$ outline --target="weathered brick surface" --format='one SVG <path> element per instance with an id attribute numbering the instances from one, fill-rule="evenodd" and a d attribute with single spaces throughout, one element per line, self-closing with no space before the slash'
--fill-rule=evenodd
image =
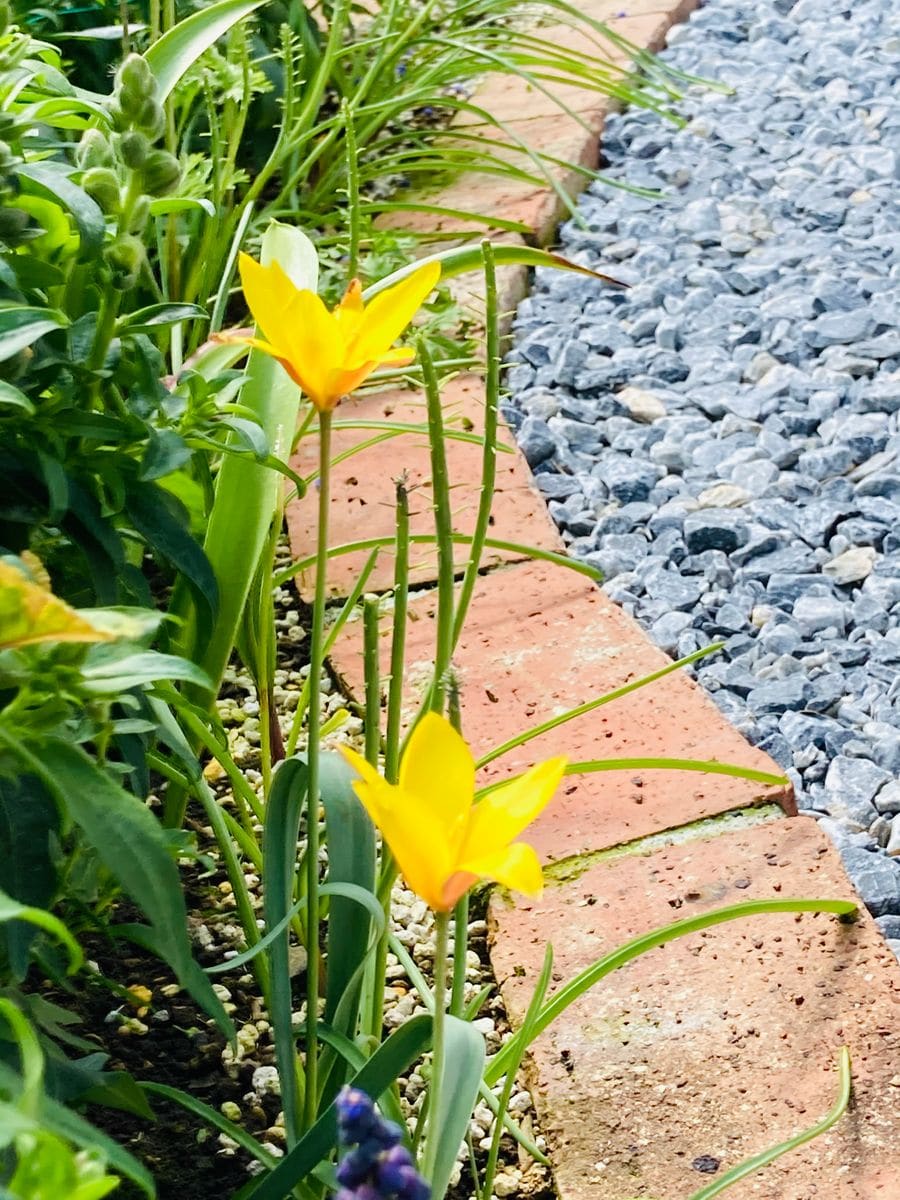
<path id="1" fill-rule="evenodd" d="M 433 534 L 431 475 L 427 439 L 423 433 L 404 433 L 371 446 L 337 464 L 333 473 L 330 546 L 336 546 L 367 538 L 395 535 L 395 479 L 405 472 L 410 496 L 412 534 Z M 491 536 L 556 550 L 559 539 L 520 454 L 499 454 Z M 479 500 L 482 450 L 479 444 L 446 439 L 455 532 L 472 534 Z M 337 420 L 381 421 L 422 425 L 426 422 L 424 401 L 416 392 L 400 391 L 370 395 L 347 402 L 337 411 Z M 465 375 L 449 384 L 442 393 L 445 427 L 477 433 L 483 429 L 484 400 L 483 385 L 479 378 Z M 297 559 L 312 554 L 315 545 L 316 489 L 312 486 L 303 500 L 289 505 L 287 520 L 293 553 Z M 333 558 L 329 570 L 329 589 L 332 596 L 349 594 L 370 552 L 365 551 Z M 436 551 L 432 545 L 414 545 L 411 552 L 411 583 L 420 584 L 436 579 Z M 377 429 L 335 429 L 334 456 L 378 435 Z M 391 547 L 384 549 L 368 586 L 374 592 L 391 587 L 394 567 Z M 303 439 L 293 468 L 306 477 L 316 470 L 317 444 L 314 437 Z M 310 568 L 299 575 L 298 584 L 305 598 L 312 599 L 315 572 Z M 500 551 L 486 551 L 485 564 L 494 564 L 517 556 Z M 468 560 L 468 546 L 459 544 L 456 559 L 460 571 Z M 503 441 L 512 446 L 512 439 L 504 428 Z"/>
<path id="2" fill-rule="evenodd" d="M 895 961 L 865 912 L 858 924 L 845 926 L 829 915 L 762 915 L 716 927 L 649 952 L 603 980 L 563 1014 L 535 1045 L 530 1073 L 542 1131 L 548 1137 L 560 1200 L 684 1200 L 710 1179 L 693 1166 L 705 1157 L 719 1161 L 721 1171 L 811 1125 L 832 1106 L 837 1083 L 834 1067 L 839 1046 L 848 1045 L 853 1058 L 854 1108 L 832 1132 L 785 1157 L 727 1193 L 738 1200 L 893 1200 L 900 1194 L 900 984 Z M 556 987 L 628 939 L 674 920 L 748 899 L 799 896 L 854 898 L 834 848 L 810 818 L 801 817 L 592 866 L 572 882 L 547 888 L 541 901 L 511 908 L 499 897 L 492 902 L 493 962 L 510 1014 L 521 1020 L 549 940 L 553 943 Z"/>
<path id="3" fill-rule="evenodd" d="M 897 1200 L 900 1194 L 900 973 L 871 919 L 864 912 L 855 926 L 824 916 L 766 915 L 708 930 L 658 949 L 611 976 L 578 1001 L 537 1043 L 529 1067 L 542 1130 L 549 1139 L 559 1200 L 685 1200 L 709 1180 L 697 1167 L 716 1161 L 718 1172 L 812 1124 L 833 1103 L 836 1050 L 846 1043 L 853 1053 L 854 1105 L 837 1128 L 729 1191 L 734 1200 Z M 548 941 L 554 941 L 556 987 L 616 945 L 676 918 L 752 897 L 853 894 L 836 852 L 809 818 L 776 819 L 739 832 L 722 822 L 714 835 L 638 855 L 592 855 L 604 848 L 776 797 L 792 812 L 790 797 L 752 783 L 709 775 L 635 770 L 570 778 L 532 833 L 544 861 L 564 860 L 560 878 L 536 904 L 492 900 L 492 960 L 513 1020 L 521 1020 Z M 462 676 L 464 729 L 478 754 L 557 713 L 656 668 L 665 661 L 636 625 L 587 581 L 561 569 L 494 558 L 494 571 L 481 581 L 455 660 Z M 683 673 L 584 716 L 486 768 L 485 778 L 521 769 L 538 757 L 563 751 L 575 760 L 664 755 L 733 761 L 775 772 L 772 761 L 747 745 Z M 427 456 L 420 439 L 405 437 L 345 461 L 336 471 L 334 542 L 393 531 L 393 476 L 406 466 L 420 503 L 413 528 L 431 530 Z M 474 100 L 510 125 L 507 141 L 525 136 L 538 148 L 585 166 L 596 165 L 597 138 L 612 102 L 570 86 L 562 95 L 587 130 L 524 82 L 489 77 Z M 521 224 L 540 245 L 552 239 L 563 207 L 552 189 L 471 172 L 428 201 Z M 697 0 L 584 0 L 581 11 L 645 48 L 658 49 L 668 27 L 695 9 Z M 492 534 L 555 549 L 559 543 L 524 467 L 504 462 Z M 410 712 L 431 671 L 435 596 L 424 592 L 413 597 L 407 656 Z M 460 530 L 466 531 L 477 503 L 478 454 L 450 443 Z M 395 419 L 424 419 L 420 400 L 408 394 L 366 398 L 340 415 L 395 413 Z M 432 232 L 485 233 L 480 220 L 411 214 L 382 221 Z M 358 695 L 362 689 L 359 627 L 339 640 L 332 663 Z M 482 391 L 471 377 L 454 385 L 449 398 L 478 428 Z M 288 515 L 297 556 L 313 546 L 309 499 Z M 364 558 L 333 566 L 333 593 L 346 593 Z M 435 578 L 431 551 L 415 551 L 415 582 Z M 586 54 L 597 48 L 559 28 L 557 44 Z M 385 554 L 370 587 L 388 588 L 393 564 Z M 559 168 L 553 176 L 575 193 L 584 183 L 579 173 Z M 511 271 L 503 284 L 510 305 L 523 285 L 523 272 Z M 301 453 L 300 470 L 313 470 L 311 443 Z M 369 434 L 340 433 L 338 450 Z"/>
<path id="4" fill-rule="evenodd" d="M 522 563 L 493 572 L 479 581 L 469 618 L 454 659 L 461 678 L 464 730 L 477 756 L 557 714 L 664 666 L 670 660 L 650 643 L 636 624 L 586 579 L 566 569 L 542 563 Z M 522 770 L 541 757 L 564 753 L 573 761 L 664 756 L 736 762 L 762 770 L 778 772 L 767 756 L 749 746 L 682 671 L 546 733 L 487 767 L 485 780 Z M 728 777 L 654 770 L 627 770 L 567 778 L 561 794 L 528 835 L 547 861 L 593 851 L 728 810 L 787 796 L 776 789 Z M 408 714 L 414 714 L 433 659 L 435 594 L 428 593 L 414 597 L 407 644 Z M 352 625 L 336 647 L 331 662 L 358 697 L 362 694 L 361 630 Z M 385 636 L 381 659 L 386 672 L 389 650 Z"/>

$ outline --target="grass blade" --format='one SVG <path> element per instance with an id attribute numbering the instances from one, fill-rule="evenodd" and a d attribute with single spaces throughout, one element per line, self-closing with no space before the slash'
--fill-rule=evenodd
<path id="1" fill-rule="evenodd" d="M 838 1060 L 839 1080 L 838 1096 L 832 1108 L 820 1121 L 783 1142 L 745 1160 L 728 1171 L 724 1175 L 692 1194 L 689 1200 L 711 1200 L 729 1187 L 753 1174 L 785 1154 L 828 1131 L 844 1115 L 850 1102 L 852 1085 L 850 1053 L 845 1045 L 840 1051 Z"/>
<path id="2" fill-rule="evenodd" d="M 851 901 L 830 899 L 789 898 L 746 901 L 687 918 L 653 930 L 632 939 L 587 967 L 572 979 L 544 1006 L 532 1027 L 532 1039 L 540 1034 L 565 1009 L 603 978 L 644 953 L 678 938 L 730 921 L 767 913 L 832 913 L 842 917 L 856 913 L 856 905 Z M 508 1065 L 519 1051 L 518 1043 L 522 1037 L 521 1029 L 491 1061 L 485 1073 L 485 1080 L 489 1085 L 498 1081 L 506 1072 Z"/>

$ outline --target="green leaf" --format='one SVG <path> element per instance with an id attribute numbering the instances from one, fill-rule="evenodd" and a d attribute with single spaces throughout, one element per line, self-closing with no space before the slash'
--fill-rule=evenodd
<path id="1" fill-rule="evenodd" d="M 320 757 L 320 795 L 325 814 L 327 843 L 329 848 L 328 884 L 352 884 L 370 894 L 375 890 L 375 834 L 373 824 L 352 789 L 353 770 L 339 753 L 327 753 Z M 370 914 L 347 896 L 335 895 L 330 902 L 327 942 L 327 966 L 324 1020 L 334 1024 L 337 1007 L 369 946 L 371 923 Z M 353 1022 L 337 1029 L 352 1038 L 356 1032 L 356 1004 L 349 1003 Z M 358 996 L 360 985 L 358 980 L 354 989 Z"/>
<path id="2" fill-rule="evenodd" d="M 157 1095 L 180 1105 L 229 1137 L 244 1149 L 255 1159 L 269 1169 L 277 1165 L 278 1160 L 271 1154 L 250 1134 L 241 1126 L 225 1118 L 219 1111 L 200 1101 L 185 1091 L 162 1084 L 151 1082 L 142 1082 L 139 1086 L 152 1095 Z"/>
<path id="3" fill-rule="evenodd" d="M 126 498 L 126 511 L 131 521 L 153 549 L 174 565 L 184 578 L 198 603 L 202 625 L 209 629 L 215 620 L 220 596 L 217 579 L 209 560 L 200 545 L 188 531 L 189 516 L 173 495 L 156 484 L 145 482 L 131 487 Z"/>
<path id="4" fill-rule="evenodd" d="M 449 1014 L 445 1026 L 445 1051 L 443 1077 L 439 1091 L 438 1111 L 429 1114 L 429 1136 L 433 1128 L 439 1131 L 433 1170 L 430 1180 L 433 1200 L 443 1200 L 456 1162 L 458 1152 L 468 1130 L 483 1076 L 485 1060 L 485 1045 L 483 1035 L 470 1024 Z"/>
<path id="5" fill-rule="evenodd" d="M 31 162 L 19 166 L 16 171 L 22 183 L 23 190 L 58 203 L 71 214 L 80 235 L 82 256 L 86 258 L 92 258 L 98 255 L 103 245 L 106 229 L 104 214 L 96 202 L 79 187 L 70 180 L 68 167 L 48 162 Z"/>
<path id="6" fill-rule="evenodd" d="M 45 1095 L 41 1100 L 40 1127 L 68 1140 L 84 1149 L 97 1150 L 114 1170 L 132 1180 L 151 1200 L 155 1200 L 156 1192 L 154 1181 L 146 1168 L 116 1142 L 77 1114 Z M 15 1095 L 22 1088 L 16 1073 L 0 1062 L 0 1088 Z"/>
<path id="7" fill-rule="evenodd" d="M 35 907 L 22 904 L 0 891 L 0 924 L 10 921 L 24 921 L 32 923 L 58 939 L 68 949 L 69 959 L 69 973 L 79 969 L 83 962 L 83 954 L 80 947 L 65 925 L 57 918 L 50 913 Z"/>
<path id="8" fill-rule="evenodd" d="M 152 216 L 157 217 L 198 210 L 203 212 L 210 217 L 215 217 L 216 213 L 215 205 L 208 198 L 178 197 L 162 197 L 150 201 L 150 212 Z"/>
<path id="9" fill-rule="evenodd" d="M 144 56 L 157 81 L 158 89 L 157 99 L 165 100 L 181 78 L 194 62 L 236 23 L 260 7 L 266 0 L 221 0 L 183 19 L 165 34 L 148 49 Z"/>
<path id="10" fill-rule="evenodd" d="M 39 780 L 31 775 L 23 774 L 13 778 L 0 776 L 0 888 L 14 901 L 45 910 L 52 902 L 57 886 L 57 872 L 51 853 L 51 840 L 58 836 L 60 824 L 57 807 Z M 9 967 L 14 977 L 21 981 L 27 972 L 29 949 L 39 928 L 32 922 L 10 921 L 0 933 L 0 945 L 5 941 Z"/>
<path id="11" fill-rule="evenodd" d="M 140 309 L 120 318 L 116 325 L 116 331 L 119 336 L 147 331 L 188 320 L 199 319 L 208 319 L 208 314 L 201 306 L 190 303 L 158 303 Z"/>
<path id="12" fill-rule="evenodd" d="M 818 1122 L 783 1142 L 747 1159 L 726 1172 L 720 1177 L 691 1195 L 688 1200 L 710 1200 L 734 1184 L 752 1175 L 786 1153 L 827 1132 L 845 1114 L 850 1102 L 852 1085 L 850 1053 L 845 1045 L 840 1051 L 838 1060 L 839 1078 L 838 1096 L 831 1110 Z"/>
<path id="13" fill-rule="evenodd" d="M 784 899 L 746 901 L 700 914 L 654 929 L 627 942 L 587 967 L 556 992 L 533 1023 L 531 1037 L 537 1037 L 557 1016 L 601 979 L 644 953 L 678 938 L 730 921 L 767 913 L 803 912 L 830 913 L 848 918 L 858 910 L 854 902 L 845 900 L 790 898 Z M 521 1049 L 517 1044 L 522 1035 L 521 1029 L 490 1062 L 485 1073 L 485 1081 L 490 1087 L 504 1075 Z"/>
<path id="14" fill-rule="evenodd" d="M 187 463 L 192 456 L 193 450 L 174 429 L 151 429 L 146 449 L 141 462 L 140 477 L 142 481 L 151 481 L 171 474 Z"/>
<path id="15" fill-rule="evenodd" d="M 88 691 L 96 695 L 115 695 L 132 687 L 164 680 L 184 680 L 202 687 L 208 686 L 208 678 L 202 670 L 193 663 L 181 657 L 152 651 L 146 651 L 121 657 L 112 657 L 100 654 L 90 656 L 82 672 Z"/>
<path id="16" fill-rule="evenodd" d="M 46 333 L 65 327 L 69 324 L 68 318 L 61 312 L 51 309 L 21 306 L 12 306 L 0 309 L 0 361 L 5 361 L 31 345 Z"/>
<path id="17" fill-rule="evenodd" d="M 34 755 L 1 729 L 0 737 L 43 782 L 62 810 L 77 824 L 110 873 L 150 920 L 159 950 L 180 981 L 230 1038 L 234 1028 L 207 978 L 194 961 L 187 932 L 187 914 L 177 866 L 170 855 L 168 841 L 158 821 L 143 803 L 120 787 L 78 747 L 54 738 L 44 740 Z"/>
<path id="18" fill-rule="evenodd" d="M 0 405 L 22 409 L 31 416 L 36 410 L 31 400 L 16 387 L 4 380 L 0 380 Z"/>
<path id="19" fill-rule="evenodd" d="M 296 1129 L 298 1117 L 296 1075 L 296 1058 L 292 1025 L 292 994 L 289 964 L 289 929 L 282 923 L 292 906 L 300 822 L 308 781 L 308 770 L 305 762 L 297 757 L 283 761 L 276 771 L 267 804 L 262 848 L 264 889 L 263 910 L 267 934 L 282 925 L 283 931 L 273 942 L 269 954 L 271 974 L 270 1018 L 273 1027 L 276 1061 L 281 1082 L 285 1127 L 289 1130 Z"/>
<path id="20" fill-rule="evenodd" d="M 336 1106 L 333 1102 L 271 1174 L 261 1179 L 246 1192 L 246 1200 L 284 1200 L 296 1185 L 314 1170 L 316 1166 L 328 1157 L 336 1144 L 337 1134 Z M 432 1017 L 420 1015 L 410 1019 L 386 1039 L 352 1080 L 352 1086 L 362 1089 L 377 1100 L 430 1046 L 432 1033 Z"/>
<path id="21" fill-rule="evenodd" d="M 220 606 L 212 638 L 202 654 L 196 649 L 196 631 L 188 627 L 186 639 L 189 655 L 201 663 L 217 688 L 234 645 L 249 591 L 274 520 L 281 511 L 283 491 L 281 474 L 246 454 L 228 454 L 222 462 L 216 481 L 215 497 L 204 546 L 220 588 Z M 240 403 L 249 410 L 264 433 L 268 449 L 280 460 L 288 459 L 300 402 L 299 389 L 271 357 L 255 350 L 250 355 Z M 311 242 L 300 230 L 272 222 L 262 241 L 262 260 L 267 263 L 277 260 L 296 286 L 314 291 L 317 285 L 317 260 Z"/>
<path id="22" fill-rule="evenodd" d="M 423 264 L 436 261 L 442 265 L 441 279 L 481 269 L 483 265 L 483 253 L 481 244 L 448 249 L 414 261 L 369 286 L 362 295 L 367 302 L 379 293 L 392 286 L 419 269 Z M 629 286 L 609 276 L 571 262 L 560 255 L 544 250 L 492 242 L 491 246 L 496 266 L 523 265 L 534 267 L 545 267 L 575 272 L 604 282 L 619 289 Z"/>

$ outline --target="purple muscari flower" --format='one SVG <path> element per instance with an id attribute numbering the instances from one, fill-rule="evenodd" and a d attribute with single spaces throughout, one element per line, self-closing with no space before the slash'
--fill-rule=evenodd
<path id="1" fill-rule="evenodd" d="M 414 1161 L 409 1151 L 403 1145 L 396 1145 L 380 1155 L 377 1165 L 377 1180 L 379 1188 L 387 1192 L 397 1192 L 402 1190 L 405 1182 L 405 1177 L 401 1175 L 404 1170 L 414 1166 Z"/>
<path id="2" fill-rule="evenodd" d="M 343 1188 L 356 1188 L 367 1180 L 375 1164 L 380 1148 L 377 1148 L 374 1154 L 362 1152 L 358 1149 L 350 1150 L 344 1157 L 338 1166 L 336 1172 L 337 1179 Z"/>
<path id="3" fill-rule="evenodd" d="M 430 1187 L 418 1173 L 413 1156 L 402 1143 L 403 1131 L 399 1125 L 382 1117 L 366 1094 L 356 1089 L 343 1088 L 337 1099 L 338 1120 L 340 1139 L 344 1145 L 356 1144 L 354 1148 L 347 1151 L 337 1168 L 336 1175 L 340 1187 L 335 1200 L 430 1200 Z"/>
<path id="4" fill-rule="evenodd" d="M 371 1136 L 374 1128 L 380 1120 L 372 1100 L 366 1093 L 358 1089 L 343 1087 L 339 1093 L 336 1101 L 338 1125 L 340 1140 L 345 1144 L 359 1143 Z"/>
<path id="5" fill-rule="evenodd" d="M 414 1166 L 399 1169 L 402 1177 L 402 1187 L 397 1188 L 397 1194 L 400 1200 L 430 1200 L 431 1194 L 431 1187 L 418 1173 Z"/>

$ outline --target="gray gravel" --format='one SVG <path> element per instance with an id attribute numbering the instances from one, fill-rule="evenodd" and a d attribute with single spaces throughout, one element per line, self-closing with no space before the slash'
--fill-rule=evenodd
<path id="1" fill-rule="evenodd" d="M 726 650 L 698 666 L 697 676 L 729 719 L 789 772 L 801 800 L 834 838 L 853 879 L 896 951 L 900 946 L 900 531 L 900 22 L 892 0 L 714 0 L 673 32 L 665 57 L 674 67 L 730 85 L 733 96 L 692 86 L 681 109 L 688 121 L 680 131 L 639 110 L 611 119 L 603 136 L 608 176 L 666 194 L 658 200 L 597 186 L 580 203 L 581 218 L 562 227 L 562 253 L 579 262 L 609 270 L 634 285 L 624 294 L 556 272 L 539 272 L 534 293 L 520 306 L 508 380 L 512 393 L 508 415 L 571 553 L 601 568 L 608 594 L 633 614 L 666 652 L 680 656 L 721 638 Z"/>

